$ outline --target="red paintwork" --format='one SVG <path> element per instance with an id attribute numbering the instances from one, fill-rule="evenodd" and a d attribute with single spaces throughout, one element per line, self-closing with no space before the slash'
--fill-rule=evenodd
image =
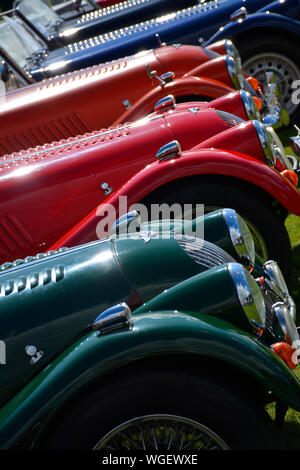
<path id="1" fill-rule="evenodd" d="M 202 142 L 196 145 L 193 149 L 194 150 L 211 147 L 214 148 L 222 148 L 228 150 L 232 150 L 241 153 L 246 153 L 255 157 L 266 163 L 263 150 L 261 146 L 258 147 L 257 134 L 253 125 L 252 121 L 248 121 L 243 124 L 233 127 L 228 131 L 222 132 L 207 139 L 204 143 Z"/>
<path id="2" fill-rule="evenodd" d="M 225 130 L 231 135 L 237 146 L 244 142 L 253 141 L 252 122 L 241 129 L 239 138 L 234 133 L 234 129 L 222 120 L 212 108 L 198 110 L 196 113 L 186 110 L 186 105 L 182 105 L 174 111 L 170 111 L 164 115 L 154 115 L 141 121 L 67 140 L 20 152 L 0 158 L 0 261 L 12 260 L 46 250 L 86 216 L 97 205 L 104 202 L 107 196 L 101 186 L 105 181 L 114 193 L 128 180 L 136 174 L 147 175 L 148 171 L 146 166 L 152 163 L 159 148 L 175 138 L 179 141 L 184 151 Z M 286 181 L 277 186 L 277 198 L 283 205 L 294 211 L 293 195 L 286 197 L 291 185 Z M 226 173 L 229 162 L 216 159 L 216 167 L 211 167 L 210 171 Z M 241 163 L 241 157 L 237 165 L 236 176 L 252 180 Z M 151 183 L 145 179 L 144 188 L 147 194 L 153 186 L 163 184 L 163 175 Z M 206 172 L 207 164 L 201 167 L 201 157 L 195 160 L 195 172 Z M 267 172 L 270 182 L 264 187 L 272 193 L 274 185 L 272 179 L 273 172 Z M 252 147 L 255 157 L 260 158 L 260 145 L 257 138 L 257 150 Z M 184 162 L 189 160 L 181 159 L 174 165 L 180 169 Z M 206 155 L 202 150 L 193 154 Z M 190 170 L 182 170 L 182 177 Z M 261 166 L 254 166 L 258 172 Z M 168 166 L 160 166 L 168 171 Z M 130 182 L 128 188 L 134 189 Z M 230 163 L 230 168 L 236 166 Z M 165 175 L 167 181 L 170 175 Z"/>
<path id="3" fill-rule="evenodd" d="M 72 229 L 53 245 L 51 249 L 58 249 L 65 246 L 70 247 L 96 240 L 99 233 L 99 223 L 110 222 L 106 215 L 110 212 L 107 205 L 112 205 L 115 209 L 115 214 L 117 218 L 123 214 L 119 212 L 119 198 L 126 195 L 128 208 L 138 202 L 157 189 L 175 180 L 183 179 L 182 184 L 186 184 L 184 178 L 192 176 L 214 174 L 230 176 L 249 182 L 259 187 L 271 195 L 287 209 L 300 217 L 300 194 L 297 189 L 277 172 L 261 162 L 248 155 L 223 150 L 201 149 L 202 150 L 184 152 L 180 158 L 163 162 L 155 162 L 145 168 L 133 177 L 114 194 L 85 217 Z"/>
<path id="4" fill-rule="evenodd" d="M 182 46 L 178 48 L 168 46 L 131 57 L 64 75 L 8 93 L 4 102 L 0 106 L 0 155 L 88 132 L 121 122 L 138 119 L 137 117 L 152 111 L 154 105 L 162 96 L 171 93 L 176 97 L 187 95 L 203 95 L 213 98 L 222 96 L 233 90 L 230 85 L 224 57 L 210 60 L 201 47 L 193 46 Z M 159 81 L 155 78 L 150 79 L 147 73 L 145 64 L 160 75 L 169 71 L 175 72 L 176 76 L 175 80 L 164 87 L 160 86 Z M 127 111 L 122 100 L 128 100 L 133 107 Z M 184 76 L 194 68 L 195 75 Z M 210 78 L 212 73 L 217 75 L 218 80 Z"/>

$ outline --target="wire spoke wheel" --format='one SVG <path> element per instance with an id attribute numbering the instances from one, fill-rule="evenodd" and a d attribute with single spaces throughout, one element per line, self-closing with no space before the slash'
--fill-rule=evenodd
<path id="1" fill-rule="evenodd" d="M 292 86 L 293 81 L 300 79 L 300 72 L 296 64 L 287 57 L 281 54 L 273 52 L 267 52 L 254 55 L 249 59 L 244 62 L 243 67 L 246 73 L 256 78 L 264 85 L 266 84 L 266 72 L 273 72 L 276 82 L 278 85 L 281 96 L 281 100 L 283 105 L 291 115 L 295 111 L 298 105 L 292 102 L 292 95 L 293 91 Z"/>
<path id="2" fill-rule="evenodd" d="M 180 416 L 170 415 L 158 414 L 156 415 L 149 415 L 132 419 L 118 426 L 103 437 L 94 448 L 94 450 L 140 450 L 163 451 L 181 451 L 220 450 L 228 450 L 229 448 L 223 440 L 212 431 L 205 426 L 195 421 Z"/>

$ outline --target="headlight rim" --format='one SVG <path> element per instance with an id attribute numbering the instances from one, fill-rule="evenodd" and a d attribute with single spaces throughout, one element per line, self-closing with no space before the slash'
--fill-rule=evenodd
<path id="1" fill-rule="evenodd" d="M 276 302 L 272 307 L 272 312 L 274 316 L 277 320 L 279 324 L 283 334 L 286 343 L 294 346 L 296 342 L 298 346 L 300 340 L 298 331 L 294 320 L 289 313 L 287 306 L 282 302 Z"/>
<path id="2" fill-rule="evenodd" d="M 276 157 L 272 143 L 270 142 L 270 138 L 268 133 L 266 129 L 263 124 L 259 121 L 255 120 L 252 120 L 253 125 L 255 129 L 256 133 L 262 149 L 267 163 L 268 163 L 268 165 L 272 167 L 276 165 Z"/>
<path id="3" fill-rule="evenodd" d="M 266 324 L 266 307 L 263 295 L 260 289 L 255 280 L 251 276 L 247 270 L 239 263 L 228 263 L 228 269 L 232 280 L 234 285 L 236 295 L 239 302 L 240 306 L 248 320 L 253 330 L 257 333 L 260 327 L 265 328 Z M 251 303 L 254 308 L 253 312 L 247 311 L 247 305 L 251 305 L 247 303 L 246 304 L 248 296 L 252 299 Z M 244 290 L 244 292 L 248 293 L 246 300 L 243 299 L 241 289 L 237 289 L 240 284 Z M 258 308 L 257 301 L 257 297 L 259 297 L 259 300 L 263 309 L 263 312 Z M 256 292 L 255 291 L 255 296 L 250 286 L 248 280 L 252 279 L 251 283 Z M 254 312 L 256 315 L 253 316 Z"/>
<path id="4" fill-rule="evenodd" d="M 261 116 L 257 106 L 252 96 L 248 91 L 241 89 L 240 92 L 241 99 L 245 110 L 246 115 L 248 120 L 256 120 L 261 123 Z"/>
<path id="5" fill-rule="evenodd" d="M 225 61 L 227 70 L 233 86 L 236 90 L 239 90 L 243 88 L 242 72 L 241 68 L 237 63 L 237 62 L 232 56 L 226 55 Z"/>
<path id="6" fill-rule="evenodd" d="M 235 210 L 228 208 L 224 208 L 222 211 L 222 215 L 224 219 L 232 245 L 234 251 L 238 256 L 242 264 L 247 266 L 248 269 L 251 269 L 255 264 L 255 247 L 254 240 L 251 233 L 249 228 L 244 220 Z M 233 234 L 232 229 L 240 233 L 238 239 L 242 238 L 243 241 L 241 245 L 233 239 Z M 250 234 L 252 244 L 252 248 L 250 250 L 247 245 L 247 238 Z M 244 253 L 238 249 L 238 246 L 244 247 Z M 245 232 L 243 228 L 243 224 L 246 230 L 249 230 Z"/>

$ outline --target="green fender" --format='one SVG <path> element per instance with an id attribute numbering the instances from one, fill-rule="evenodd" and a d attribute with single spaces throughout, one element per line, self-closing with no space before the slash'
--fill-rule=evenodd
<path id="1" fill-rule="evenodd" d="M 0 410 L 0 448 L 5 449 L 13 447 L 24 437 L 25 433 L 29 431 L 47 416 L 48 423 L 53 414 L 73 396 L 95 380 L 116 369 L 137 360 L 157 355 L 190 354 L 214 358 L 225 361 L 249 374 L 271 391 L 288 406 L 300 411 L 300 382 L 275 354 L 248 334 L 219 318 L 213 316 L 170 311 L 160 311 L 132 317 L 132 324 L 130 328 L 101 336 L 97 331 L 90 332 L 76 341 L 24 387 L 21 391 Z M 47 423 L 43 423 L 46 429 Z"/>

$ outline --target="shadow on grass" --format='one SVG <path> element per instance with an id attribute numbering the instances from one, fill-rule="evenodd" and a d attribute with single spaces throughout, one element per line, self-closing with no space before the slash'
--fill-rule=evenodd
<path id="1" fill-rule="evenodd" d="M 300 448 L 300 422 L 292 420 L 290 421 L 286 421 L 284 427 L 282 435 L 282 438 L 286 448 L 289 450 L 299 450 Z"/>
<path id="2" fill-rule="evenodd" d="M 289 284 L 289 289 L 292 296 L 293 297 L 297 307 L 297 323 L 300 324 L 300 245 L 299 245 L 292 249 L 292 269 L 291 276 Z"/>

